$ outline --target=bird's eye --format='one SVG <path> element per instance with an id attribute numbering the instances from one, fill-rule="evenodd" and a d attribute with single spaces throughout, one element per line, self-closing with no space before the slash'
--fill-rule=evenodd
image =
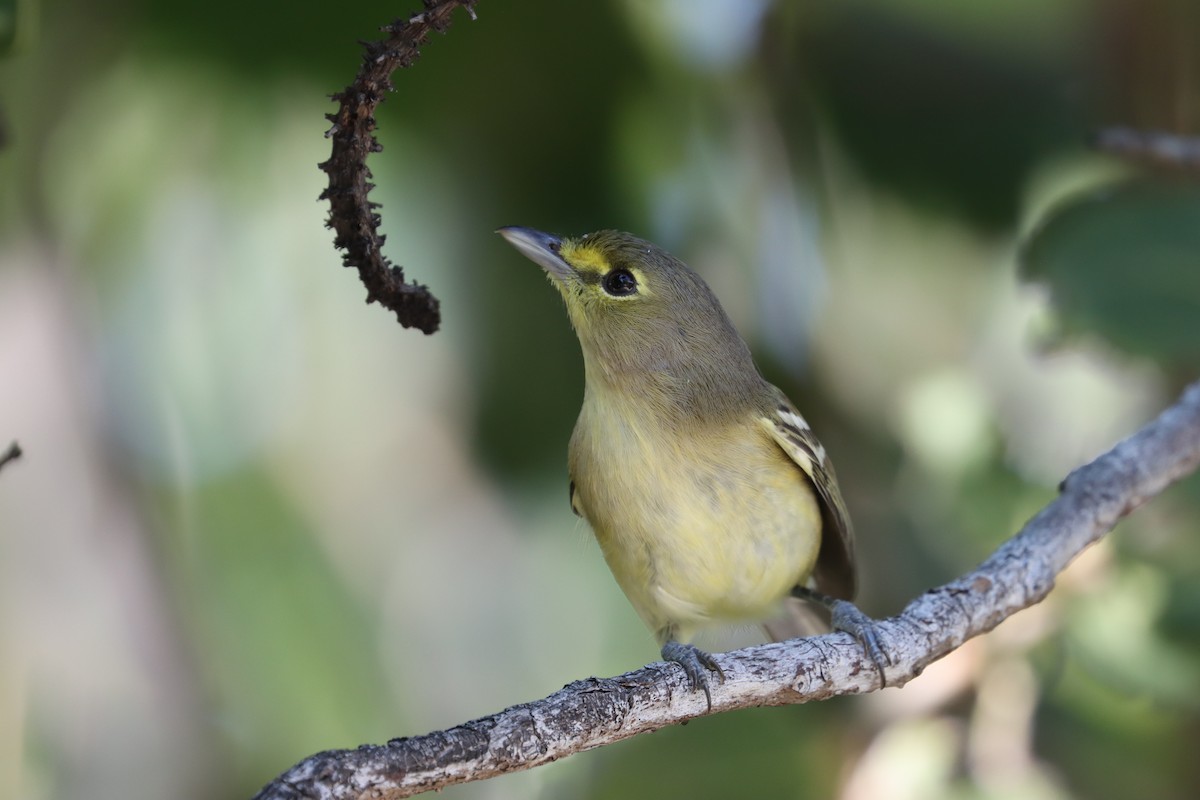
<path id="1" fill-rule="evenodd" d="M 619 297 L 631 295 L 637 292 L 638 284 L 636 279 L 630 271 L 619 267 L 605 274 L 602 280 L 602 285 L 605 291 L 610 295 Z"/>

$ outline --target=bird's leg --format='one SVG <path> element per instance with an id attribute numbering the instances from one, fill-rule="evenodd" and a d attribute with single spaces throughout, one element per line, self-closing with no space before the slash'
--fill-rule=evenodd
<path id="1" fill-rule="evenodd" d="M 705 694 L 708 710 L 712 709 L 710 686 L 708 673 L 709 669 L 717 674 L 718 682 L 723 682 L 725 678 L 723 670 L 709 654 L 690 644 L 684 644 L 677 641 L 675 626 L 670 625 L 659 631 L 659 639 L 664 642 L 661 649 L 661 655 L 664 660 L 677 663 L 684 669 L 693 690 L 702 690 Z"/>
<path id="2" fill-rule="evenodd" d="M 797 586 L 791 591 L 794 597 L 817 603 L 829 609 L 831 616 L 831 625 L 836 630 L 846 632 L 855 637 L 863 647 L 864 651 L 874 664 L 880 676 L 882 689 L 886 686 L 886 675 L 883 668 L 892 663 L 881 646 L 877 622 L 862 612 L 851 602 L 826 595 L 803 586 Z"/>

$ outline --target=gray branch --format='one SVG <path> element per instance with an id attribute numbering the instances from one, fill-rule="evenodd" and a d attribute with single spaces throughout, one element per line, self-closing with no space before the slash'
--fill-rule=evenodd
<path id="1" fill-rule="evenodd" d="M 1098 149 L 1129 160 L 1142 162 L 1154 166 L 1176 170 L 1200 170 L 1200 137 L 1179 135 L 1160 131 L 1147 131 L 1122 127 L 1101 129 L 1093 137 L 1093 144 Z"/>
<path id="2" fill-rule="evenodd" d="M 291 768 L 256 795 L 257 800 L 396 798 L 530 768 L 706 714 L 704 694 L 690 691 L 679 666 L 659 662 L 614 678 L 580 680 L 545 698 L 445 730 L 351 750 L 319 752 Z M 1200 384 L 1195 383 L 1157 419 L 1091 463 L 1077 469 L 1062 483 L 1060 495 L 973 572 L 915 598 L 900 615 L 880 623 L 893 664 L 887 671 L 888 686 L 903 685 L 936 660 L 1015 613 L 1042 600 L 1054 586 L 1056 576 L 1086 547 L 1100 538 L 1123 517 L 1200 465 Z M 759 646 L 714 656 L 726 672 L 726 682 L 712 688 L 712 714 L 750 707 L 795 704 L 878 689 L 879 675 L 850 635 L 840 633 Z"/>

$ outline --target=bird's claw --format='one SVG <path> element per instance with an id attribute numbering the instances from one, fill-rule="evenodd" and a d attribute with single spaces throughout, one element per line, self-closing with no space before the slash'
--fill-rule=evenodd
<path id="1" fill-rule="evenodd" d="M 848 633 L 855 637 L 862 646 L 865 652 L 874 664 L 880 676 L 880 688 L 886 687 L 887 683 L 884 668 L 892 663 L 886 652 L 880 644 L 879 626 L 877 622 L 865 614 L 849 601 L 835 599 L 829 605 L 831 616 L 831 624 L 834 629 Z"/>
<path id="2" fill-rule="evenodd" d="M 661 653 L 664 660 L 678 663 L 683 669 L 693 691 L 702 690 L 705 696 L 708 710 L 712 709 L 711 692 L 708 671 L 716 672 L 718 682 L 725 682 L 725 672 L 710 654 L 692 645 L 670 641 L 663 645 Z"/>
<path id="3" fill-rule="evenodd" d="M 836 630 L 851 634 L 859 642 L 868 658 L 872 661 L 880 677 L 880 689 L 887 686 L 885 667 L 893 664 L 880 643 L 880 627 L 877 621 L 863 613 L 851 602 L 833 597 L 803 586 L 793 588 L 792 595 L 799 598 L 817 603 L 829 609 L 831 616 L 831 626 Z"/>

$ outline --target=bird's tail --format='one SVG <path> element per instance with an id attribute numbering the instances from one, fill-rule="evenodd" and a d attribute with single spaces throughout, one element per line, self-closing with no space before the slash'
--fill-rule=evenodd
<path id="1" fill-rule="evenodd" d="M 778 614 L 763 623 L 763 627 L 770 638 L 777 642 L 830 632 L 830 627 L 828 614 L 824 609 L 794 597 L 788 597 Z"/>

